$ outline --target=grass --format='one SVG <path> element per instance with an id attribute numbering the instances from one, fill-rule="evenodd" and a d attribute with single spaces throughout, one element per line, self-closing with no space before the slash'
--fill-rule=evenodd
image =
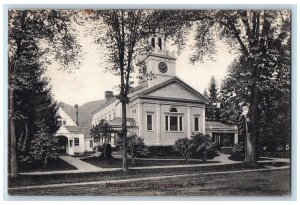
<path id="1" fill-rule="evenodd" d="M 71 170 L 76 170 L 76 167 L 75 167 L 64 161 L 59 158 L 49 161 L 48 165 L 46 166 L 45 166 L 41 164 L 19 164 L 18 169 L 19 172 L 37 172 L 50 171 L 54 171 Z"/>
<path id="2" fill-rule="evenodd" d="M 290 158 L 291 156 L 290 157 L 290 152 L 286 151 L 288 152 L 284 152 L 280 151 L 282 152 L 274 152 L 272 155 L 271 152 L 269 152 L 261 153 L 261 157 L 268 157 L 283 158 Z"/>
<path id="3" fill-rule="evenodd" d="M 128 160 L 128 166 L 131 167 L 138 167 L 153 166 L 157 166 L 176 165 L 197 164 L 204 164 L 205 162 L 197 160 L 191 160 L 187 162 L 183 160 L 166 160 L 168 159 L 160 160 L 153 160 L 149 159 L 145 160 L 141 159 L 134 159 L 135 163 L 133 164 L 132 165 L 132 160 Z M 104 158 L 96 157 L 89 157 L 81 160 L 102 168 L 118 168 L 122 166 L 122 159 L 116 158 L 113 159 L 109 161 L 102 159 Z M 210 163 L 220 163 L 217 161 L 207 161 Z"/>
<path id="4" fill-rule="evenodd" d="M 16 187 L 34 185 L 54 184 L 67 183 L 73 183 L 95 181 L 104 181 L 121 179 L 125 179 L 147 177 L 163 176 L 181 174 L 204 173 L 208 172 L 219 171 L 227 171 L 249 169 L 263 168 L 266 165 L 279 166 L 283 166 L 287 164 L 283 163 L 278 164 L 270 163 L 260 163 L 256 166 L 252 166 L 242 163 L 237 164 L 221 165 L 215 165 L 203 167 L 186 167 L 176 168 L 146 169 L 134 170 L 132 169 L 127 172 L 123 172 L 122 170 L 102 172 L 86 173 L 75 173 L 63 174 L 41 175 L 20 175 L 15 178 L 8 177 L 8 187 Z"/>

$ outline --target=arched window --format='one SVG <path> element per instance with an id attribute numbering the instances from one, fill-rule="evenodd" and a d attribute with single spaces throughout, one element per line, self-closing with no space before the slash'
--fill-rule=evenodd
<path id="1" fill-rule="evenodd" d="M 155 48 L 155 38 L 152 38 L 151 41 L 152 48 Z"/>
<path id="2" fill-rule="evenodd" d="M 172 131 L 179 132 L 183 131 L 183 115 L 182 113 L 178 113 L 178 111 L 176 107 L 171 107 L 170 109 L 170 113 L 165 116 L 165 127 L 166 131 Z"/>
<path id="3" fill-rule="evenodd" d="M 160 38 L 158 38 L 158 45 L 160 50 L 162 50 L 162 39 Z"/>
<path id="4" fill-rule="evenodd" d="M 174 107 L 170 109 L 170 112 L 178 112 L 176 108 Z"/>

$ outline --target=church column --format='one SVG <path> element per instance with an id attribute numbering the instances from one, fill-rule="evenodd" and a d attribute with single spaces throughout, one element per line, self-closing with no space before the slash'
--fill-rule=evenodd
<path id="1" fill-rule="evenodd" d="M 157 106 L 157 145 L 160 145 L 161 143 L 161 106 L 159 103 Z"/>
<path id="2" fill-rule="evenodd" d="M 142 133 L 143 127 L 143 103 L 140 102 L 138 105 L 138 119 L 139 123 L 138 121 L 139 127 L 139 133 L 138 133 L 140 137 L 144 137 L 142 135 L 144 134 Z"/>
<path id="3" fill-rule="evenodd" d="M 191 112 L 191 107 L 188 107 L 187 112 L 188 110 L 187 115 L 187 119 L 188 117 L 187 121 L 188 125 L 187 137 L 190 138 L 192 134 L 192 127 Z"/>
<path id="4" fill-rule="evenodd" d="M 234 144 L 238 143 L 238 128 L 239 127 L 235 126 L 236 130 L 237 130 L 234 135 Z"/>
<path id="5" fill-rule="evenodd" d="M 203 108 L 202 113 L 202 126 L 203 132 L 201 133 L 205 134 L 205 108 Z"/>

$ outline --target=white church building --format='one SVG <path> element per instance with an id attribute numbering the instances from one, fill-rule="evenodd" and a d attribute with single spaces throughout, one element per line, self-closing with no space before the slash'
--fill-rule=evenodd
<path id="1" fill-rule="evenodd" d="M 173 145 L 176 140 L 180 138 L 189 137 L 198 133 L 207 133 L 212 135 L 216 142 L 222 143 L 224 133 L 227 133 L 225 142 L 229 141 L 231 146 L 238 141 L 238 134 L 236 126 L 227 126 L 221 123 L 210 123 L 206 127 L 205 114 L 205 106 L 207 99 L 200 93 L 176 76 L 176 58 L 174 53 L 170 52 L 166 49 L 165 42 L 161 35 L 150 39 L 152 50 L 146 58 L 145 63 L 146 65 L 144 73 L 152 73 L 157 77 L 147 82 L 139 85 L 132 90 L 128 95 L 130 101 L 126 109 L 128 130 L 135 133 L 144 139 L 145 144 L 149 146 L 168 146 Z M 121 104 L 110 90 L 105 92 L 106 103 L 101 106 L 92 113 L 93 117 L 92 124 L 95 125 L 99 123 L 101 119 L 105 119 L 115 130 L 121 129 L 121 117 L 122 115 Z"/>

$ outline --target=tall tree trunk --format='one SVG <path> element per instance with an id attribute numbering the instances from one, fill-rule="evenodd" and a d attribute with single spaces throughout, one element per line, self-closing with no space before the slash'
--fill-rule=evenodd
<path id="1" fill-rule="evenodd" d="M 247 126 L 245 154 L 245 162 L 252 164 L 256 164 L 256 149 L 257 147 L 256 142 L 257 134 L 258 110 L 258 96 L 257 77 L 257 68 L 254 68 L 253 77 L 253 82 L 251 95 L 249 113 L 249 122 Z"/>
<path id="2" fill-rule="evenodd" d="M 122 155 L 123 153 L 122 160 L 122 167 L 123 171 L 128 171 L 127 160 L 127 130 L 126 113 L 126 102 L 122 101 L 122 133 L 121 131 L 122 135 L 123 151 Z"/>
<path id="3" fill-rule="evenodd" d="M 16 177 L 17 175 L 17 168 L 16 151 L 16 145 L 15 126 L 15 121 L 13 116 L 14 112 L 14 91 L 12 87 L 13 86 L 10 86 L 9 93 L 9 104 L 10 116 L 9 120 L 10 138 L 10 161 L 11 177 Z"/>

